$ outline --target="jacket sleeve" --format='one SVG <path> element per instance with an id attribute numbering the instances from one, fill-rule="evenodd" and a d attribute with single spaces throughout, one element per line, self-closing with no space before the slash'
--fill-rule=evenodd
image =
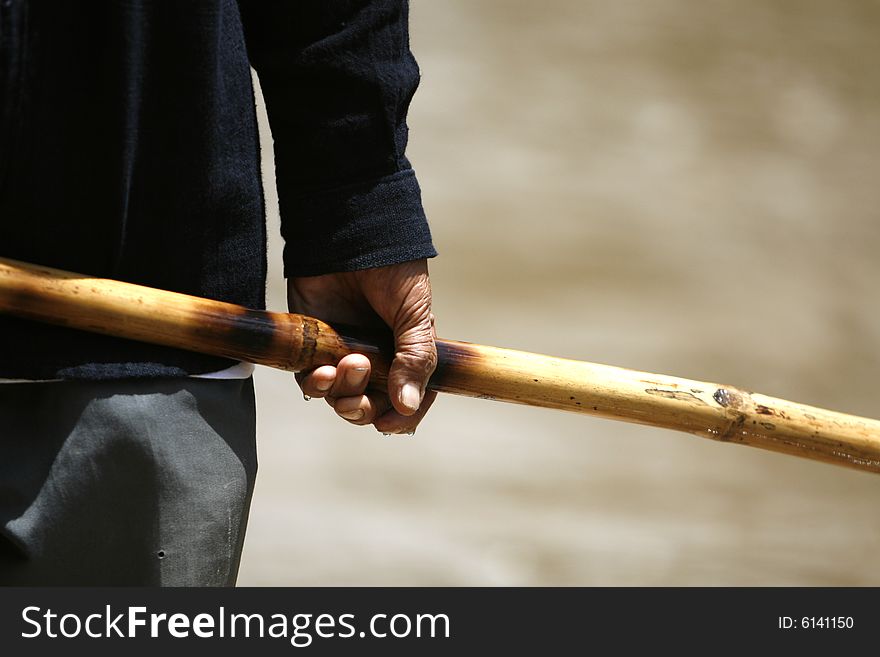
<path id="1" fill-rule="evenodd" d="M 419 68 L 409 48 L 407 0 L 239 0 L 249 58 L 259 76 L 273 132 L 277 182 L 285 243 L 284 264 L 285 277 L 313 275 L 375 267 L 436 255 L 422 205 L 419 185 L 405 154 L 407 139 L 406 112 L 419 81 Z"/>

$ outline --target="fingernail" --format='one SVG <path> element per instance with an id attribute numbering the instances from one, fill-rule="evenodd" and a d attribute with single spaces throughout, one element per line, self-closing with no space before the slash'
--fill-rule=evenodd
<path id="1" fill-rule="evenodd" d="M 356 410 L 345 412 L 340 412 L 339 415 L 345 419 L 354 421 L 359 420 L 364 417 L 364 411 L 361 409 L 354 409 Z"/>
<path id="2" fill-rule="evenodd" d="M 419 386 L 412 382 L 408 382 L 403 387 L 400 394 L 400 402 L 408 408 L 414 411 L 418 410 L 421 399 L 421 392 Z"/>
<path id="3" fill-rule="evenodd" d="M 347 376 L 348 383 L 354 385 L 358 385 L 362 383 L 365 377 L 366 371 L 367 373 L 367 368 L 363 367 L 358 367 L 352 369 Z"/>
<path id="4" fill-rule="evenodd" d="M 322 392 L 326 392 L 332 387 L 333 381 L 320 380 L 314 383 L 314 384 L 317 389 Z"/>

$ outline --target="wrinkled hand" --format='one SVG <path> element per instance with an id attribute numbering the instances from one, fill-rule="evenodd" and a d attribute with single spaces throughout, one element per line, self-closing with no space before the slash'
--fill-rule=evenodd
<path id="1" fill-rule="evenodd" d="M 371 362 L 362 354 L 351 354 L 340 360 L 336 367 L 324 366 L 296 376 L 302 390 L 308 397 L 325 399 L 342 418 L 355 425 L 373 424 L 382 433 L 412 433 L 435 399 L 436 393 L 424 390 L 437 362 L 433 315 L 431 311 L 431 291 L 426 260 L 422 259 L 378 268 L 308 277 L 288 279 L 288 304 L 290 311 L 316 317 L 331 324 L 335 322 L 364 327 L 387 326 L 394 332 L 395 354 L 389 371 L 387 392 L 367 391 Z"/>

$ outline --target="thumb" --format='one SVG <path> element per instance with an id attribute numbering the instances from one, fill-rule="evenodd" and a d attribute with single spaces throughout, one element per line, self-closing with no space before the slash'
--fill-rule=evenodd
<path id="1" fill-rule="evenodd" d="M 389 396 L 396 411 L 404 416 L 413 415 L 418 409 L 424 396 L 427 383 L 437 364 L 437 355 L 434 331 L 434 318 L 428 304 L 418 304 L 422 308 L 405 314 L 406 320 L 394 327 L 395 355 L 389 370 L 388 381 Z"/>

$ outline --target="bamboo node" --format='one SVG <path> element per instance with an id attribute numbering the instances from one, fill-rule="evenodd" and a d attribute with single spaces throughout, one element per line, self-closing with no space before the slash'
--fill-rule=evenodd
<path id="1" fill-rule="evenodd" d="M 731 420 L 730 425 L 723 432 L 718 435 L 717 439 L 722 442 L 729 442 L 734 440 L 735 436 L 740 433 L 747 419 L 745 414 L 740 412 L 735 412 L 734 416 Z"/>

